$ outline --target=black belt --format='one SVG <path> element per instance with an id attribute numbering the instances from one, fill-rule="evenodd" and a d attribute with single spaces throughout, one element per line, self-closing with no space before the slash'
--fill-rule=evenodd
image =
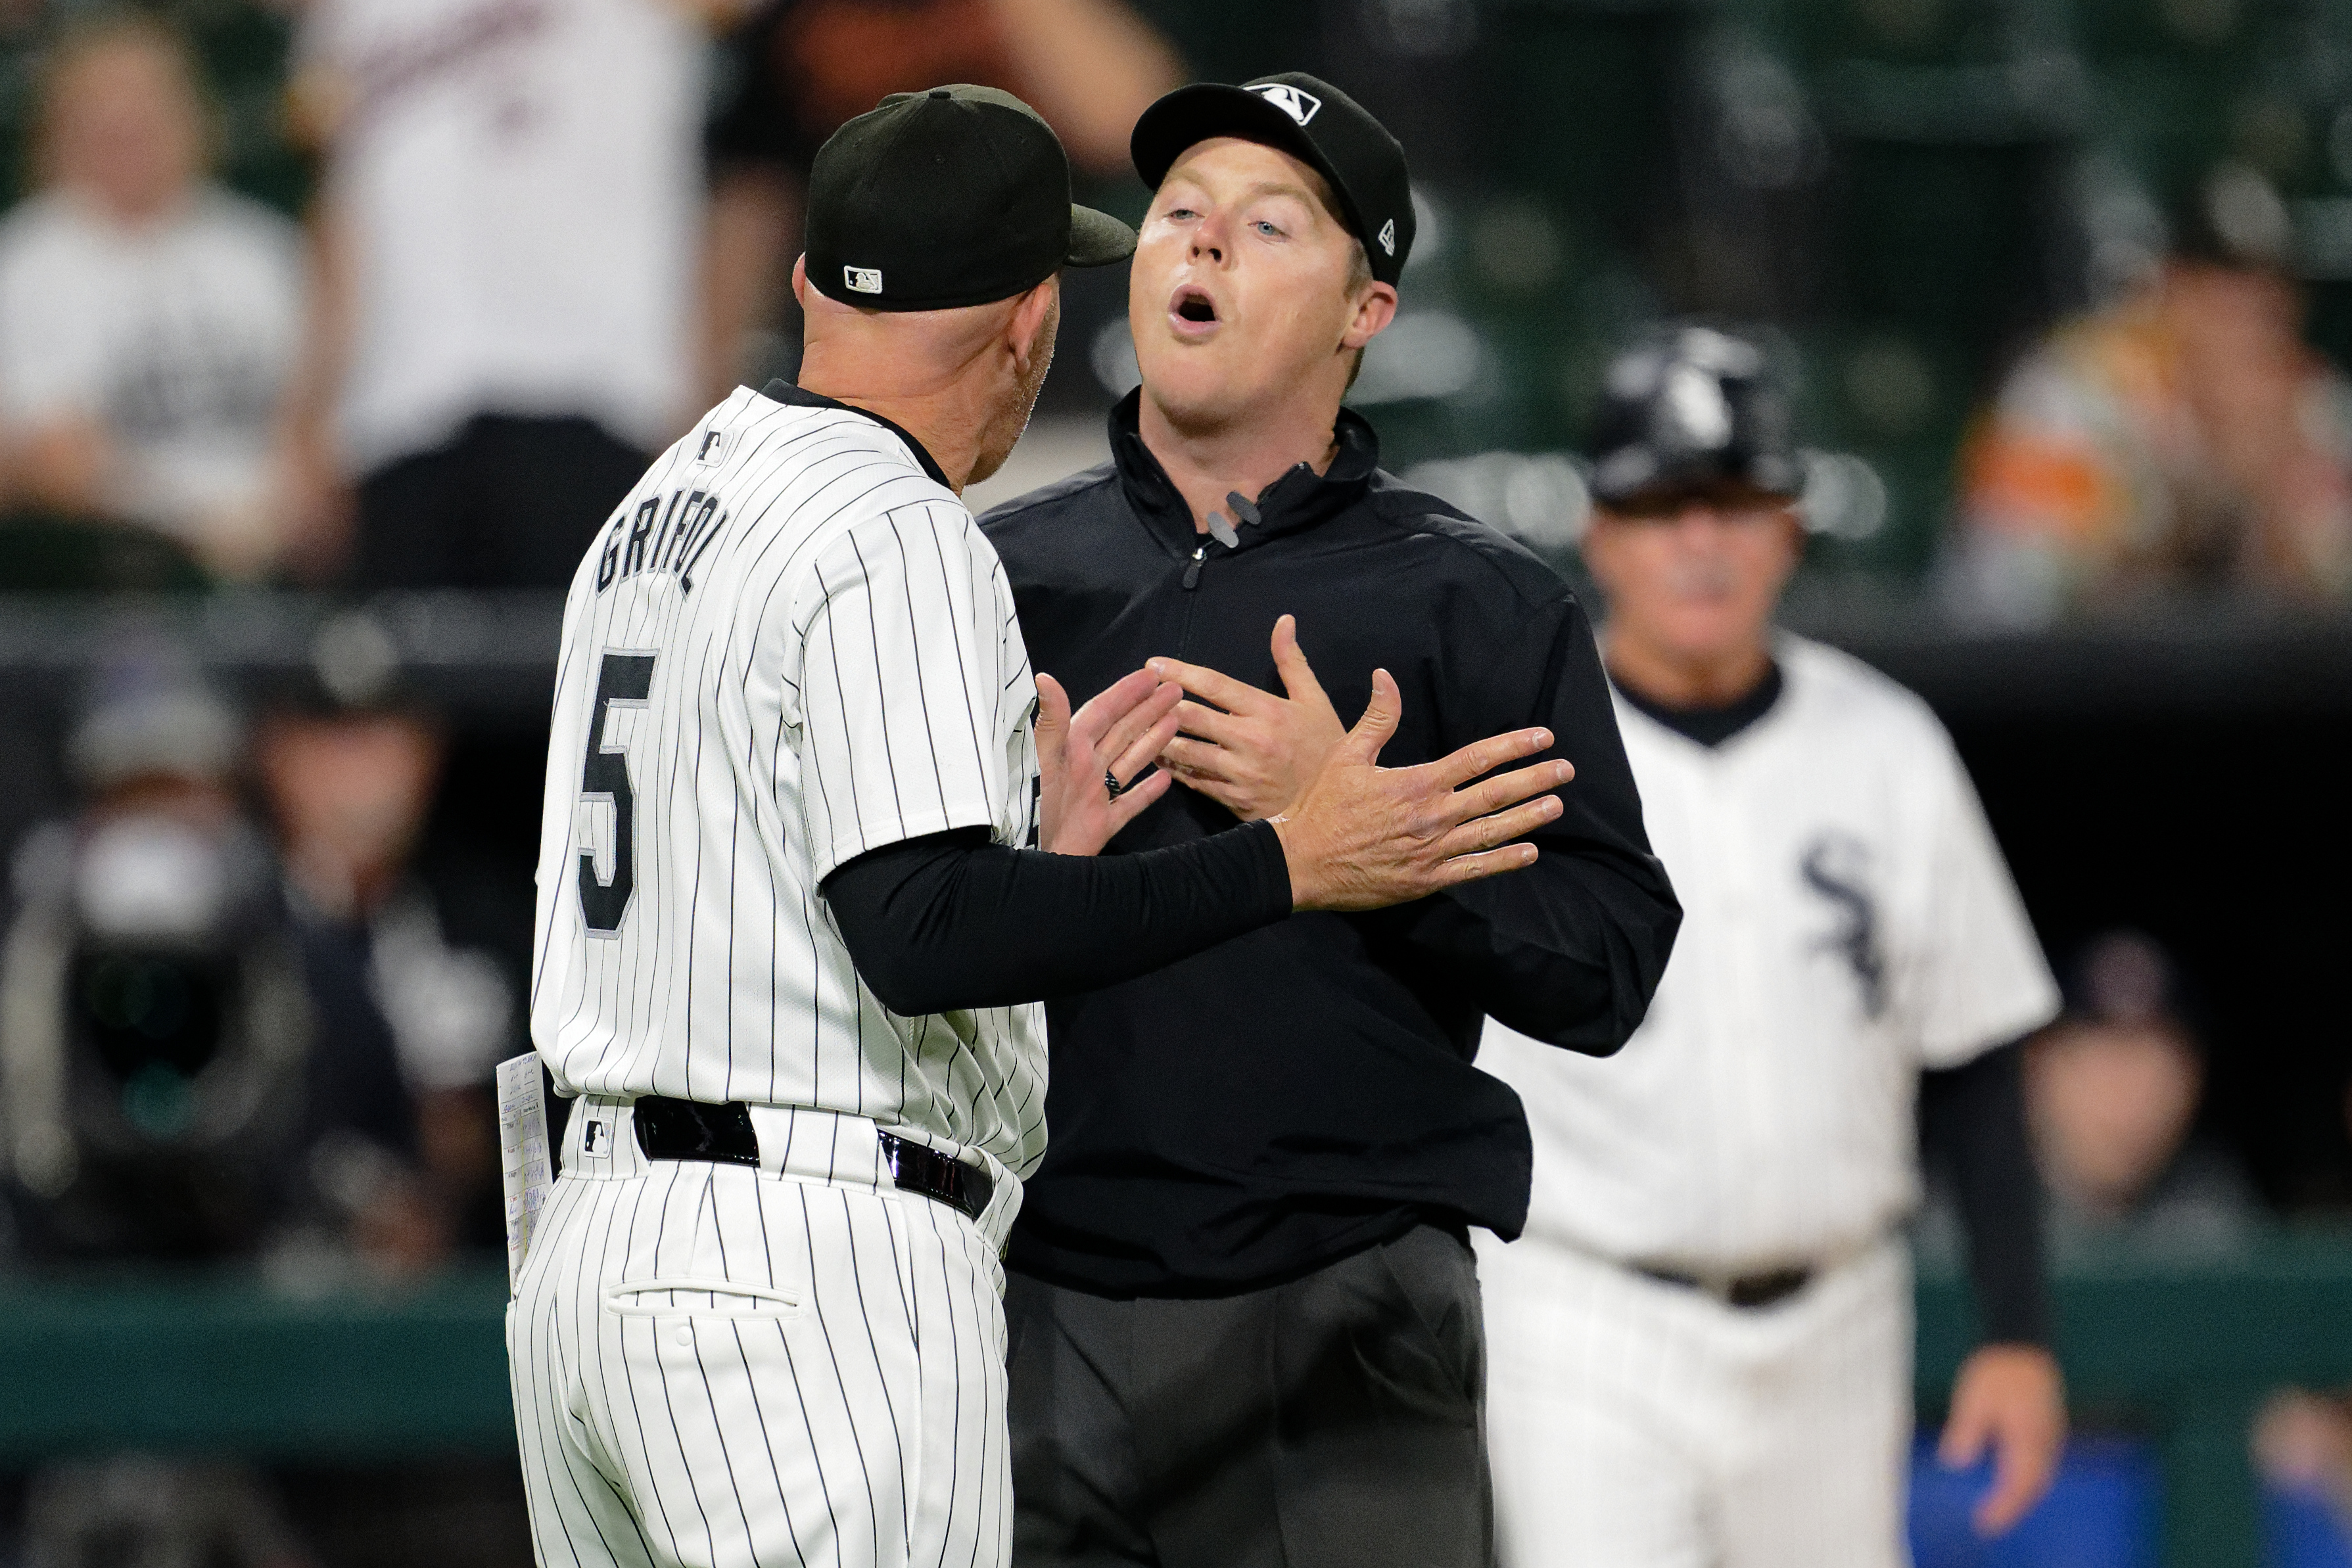
<path id="1" fill-rule="evenodd" d="M 759 1166 L 761 1150 L 747 1106 L 740 1103 L 710 1103 L 647 1095 L 635 1100 L 633 1120 L 639 1146 L 647 1159 L 694 1160 Z M 987 1207 L 992 1196 L 992 1178 L 986 1171 L 954 1160 L 927 1146 L 885 1131 L 877 1131 L 883 1159 L 897 1186 L 954 1207 L 976 1220 Z"/>
<path id="2" fill-rule="evenodd" d="M 1634 1271 L 1651 1280 L 1670 1285 L 1701 1291 L 1740 1310 L 1757 1310 L 1775 1305 L 1799 1294 L 1812 1281 L 1815 1270 L 1805 1267 L 1791 1267 L 1724 1279 L 1708 1280 L 1666 1269 L 1633 1264 Z"/>

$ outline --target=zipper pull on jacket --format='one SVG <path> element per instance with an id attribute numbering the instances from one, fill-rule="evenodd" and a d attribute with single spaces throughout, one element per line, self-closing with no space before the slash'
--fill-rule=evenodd
<path id="1" fill-rule="evenodd" d="M 1207 547 L 1203 544 L 1195 550 L 1190 559 L 1183 576 L 1181 586 L 1187 591 L 1196 591 Z"/>

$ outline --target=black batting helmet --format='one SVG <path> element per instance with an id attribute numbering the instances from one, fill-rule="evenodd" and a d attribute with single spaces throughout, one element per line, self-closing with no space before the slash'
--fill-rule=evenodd
<path id="1" fill-rule="evenodd" d="M 1795 449 L 1789 398 L 1758 344 L 1721 329 L 1684 324 L 1652 334 L 1621 352 L 1609 366 L 1592 430 L 1591 492 L 1601 505 L 1615 507 L 1646 495 L 1741 484 L 1769 496 L 1795 498 L 1802 489 L 1801 463 Z"/>

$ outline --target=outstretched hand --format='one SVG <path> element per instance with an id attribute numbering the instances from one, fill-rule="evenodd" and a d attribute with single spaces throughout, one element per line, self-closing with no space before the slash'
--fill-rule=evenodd
<path id="1" fill-rule="evenodd" d="M 1564 807 L 1553 790 L 1573 779 L 1574 768 L 1563 759 L 1536 764 L 1485 779 L 1497 768 L 1550 747 L 1551 732 L 1537 727 L 1480 740 L 1431 763 L 1391 770 L 1377 767 L 1377 758 L 1402 719 L 1402 695 L 1387 670 L 1376 670 L 1371 702 L 1293 809 L 1271 819 L 1288 861 L 1295 908 L 1361 911 L 1409 901 L 1460 883 L 1530 865 L 1537 858 L 1536 846 L 1510 841 L 1559 817 Z"/>
<path id="2" fill-rule="evenodd" d="M 1163 657 L 1148 661 L 1148 671 L 1183 688 L 1190 697 L 1176 709 L 1182 731 L 1163 749 L 1159 760 L 1182 783 L 1219 802 L 1245 821 L 1274 817 L 1296 805 L 1348 733 L 1297 644 L 1295 618 L 1286 613 L 1276 621 L 1271 639 L 1273 657 L 1287 697 L 1279 697 L 1210 668 Z"/>
<path id="3" fill-rule="evenodd" d="M 1175 709 L 1182 689 L 1139 670 L 1098 694 L 1073 715 L 1066 692 L 1050 674 L 1035 676 L 1039 707 L 1034 729 L 1040 777 L 1039 845 L 1049 852 L 1091 856 L 1168 789 L 1169 775 L 1162 769 L 1138 780 L 1178 730 Z M 1121 787 L 1115 795 L 1109 786 L 1112 779 Z"/>

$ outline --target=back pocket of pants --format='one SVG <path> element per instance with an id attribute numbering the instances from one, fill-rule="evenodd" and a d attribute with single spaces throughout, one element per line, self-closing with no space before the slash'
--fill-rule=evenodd
<path id="1" fill-rule="evenodd" d="M 779 1318 L 796 1314 L 801 1305 L 800 1293 L 791 1289 L 754 1285 L 735 1280 L 667 1277 L 649 1280 L 619 1281 L 603 1291 L 604 1309 L 619 1316 L 675 1317 Z"/>

